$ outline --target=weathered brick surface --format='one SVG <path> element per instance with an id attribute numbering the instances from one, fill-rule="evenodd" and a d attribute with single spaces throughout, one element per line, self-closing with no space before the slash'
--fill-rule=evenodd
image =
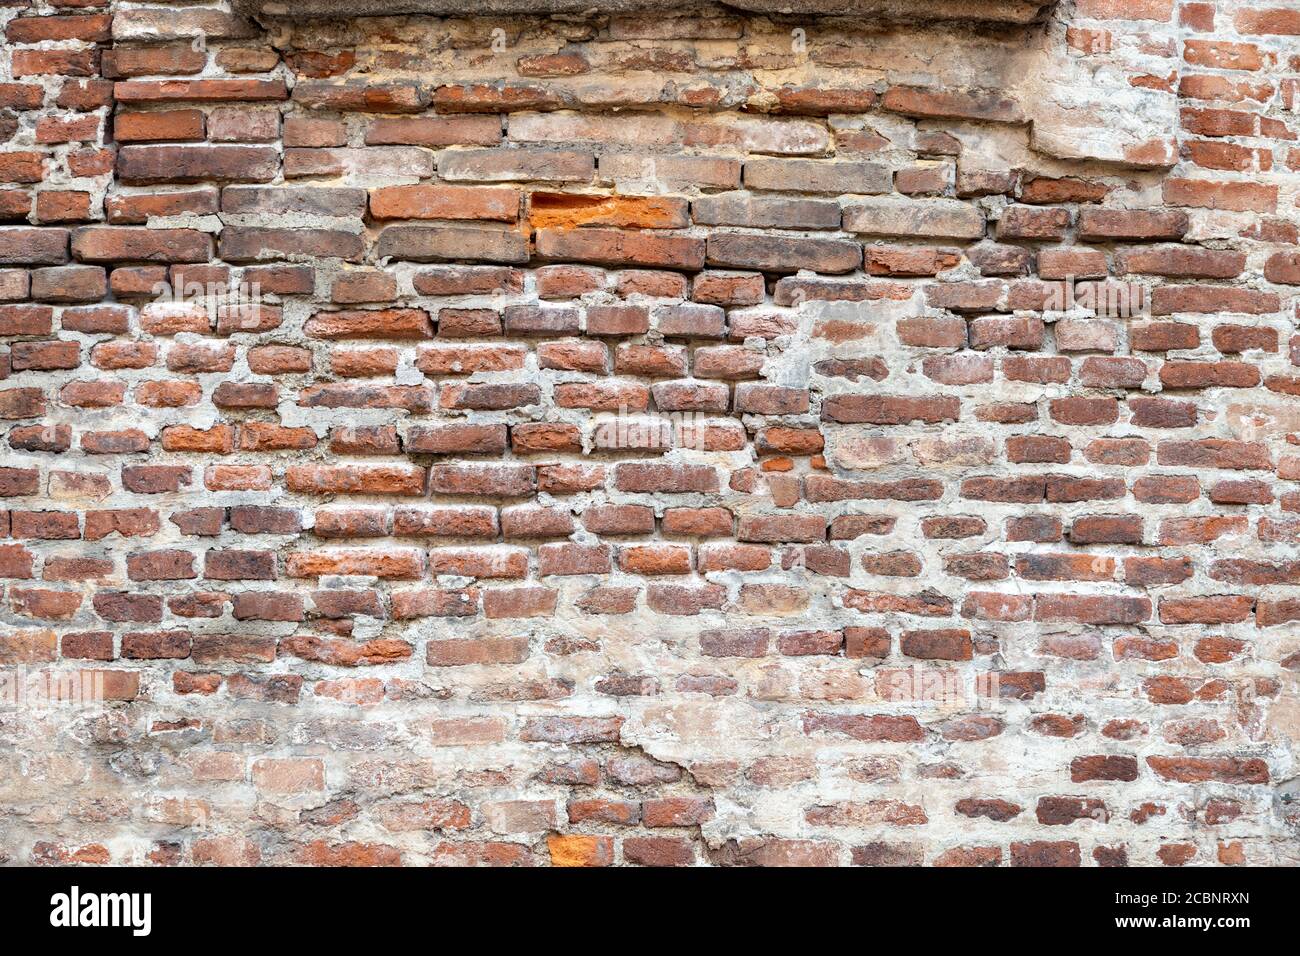
<path id="1" fill-rule="evenodd" d="M 0 861 L 358 865 L 1071 865 L 1297 863 L 1294 808 L 1276 797 L 1298 774 L 1300 631 L 1299 59 L 1295 16 L 1272 3 L 1063 3 L 1043 25 L 981 29 L 712 15 L 312 22 L 266 30 L 218 6 L 15 4 L 0 9 L 0 677 Z M 212 305 L 192 292 L 241 284 L 259 298 Z"/>

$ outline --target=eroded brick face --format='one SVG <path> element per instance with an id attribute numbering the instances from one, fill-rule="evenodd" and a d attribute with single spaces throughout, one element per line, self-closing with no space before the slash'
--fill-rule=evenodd
<path id="1" fill-rule="evenodd" d="M 1300 502 L 1297 194 L 1300 19 L 1272 3 L 1080 0 L 1029 27 L 803 22 L 712 12 L 567 20 L 406 18 L 260 26 L 214 6 L 10 5 L 0 12 L 0 419 L 0 657 L 7 694 L 0 723 L 0 860 L 24 863 L 407 865 L 1064 865 L 1296 863 L 1294 823 L 1278 793 L 1296 773 Z M 192 294 L 234 285 L 243 295 L 219 304 Z"/>

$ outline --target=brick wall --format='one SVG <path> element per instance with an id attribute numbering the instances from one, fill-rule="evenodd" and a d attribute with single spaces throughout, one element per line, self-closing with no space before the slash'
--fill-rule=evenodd
<path id="1" fill-rule="evenodd" d="M 770 19 L 719 9 L 564 20 L 405 18 L 258 24 L 215 6 L 9 0 L 0 10 L 0 453 L 0 656 L 8 698 L 0 714 L 0 858 L 19 863 L 1232 865 L 1298 861 L 1286 803 L 1300 729 L 1300 443 L 1297 212 L 1300 13 L 1272 3 L 1076 0 L 1029 27 Z"/>

